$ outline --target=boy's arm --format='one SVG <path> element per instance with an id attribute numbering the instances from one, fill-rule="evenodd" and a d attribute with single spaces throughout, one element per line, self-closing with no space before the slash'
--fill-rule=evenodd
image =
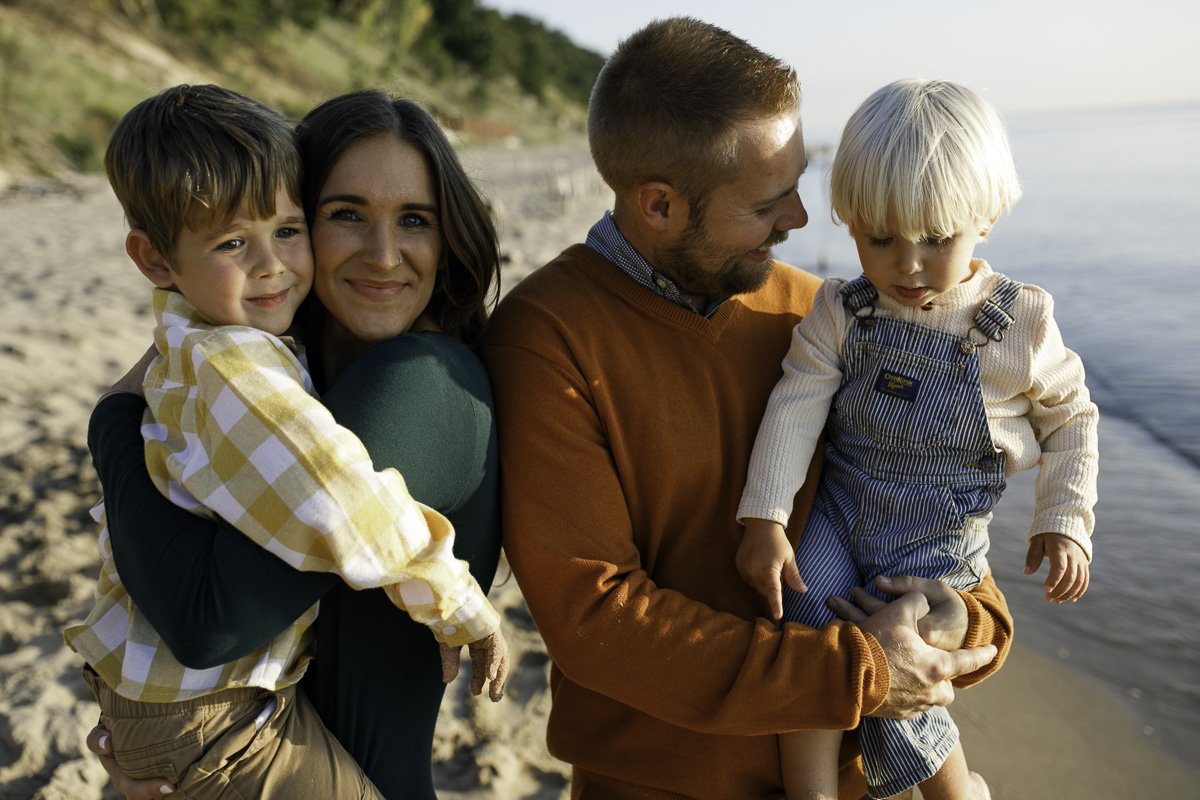
<path id="1" fill-rule="evenodd" d="M 190 513 L 166 499 L 153 484 L 145 468 L 144 445 L 140 430 L 146 403 L 137 395 L 121 393 L 103 397 L 91 414 L 87 441 L 104 491 L 107 523 L 120 578 L 139 608 L 182 664 L 197 670 L 231 662 L 263 646 L 288 626 L 338 581 L 331 573 L 299 573 L 262 549 L 227 524 Z"/>
<path id="2" fill-rule="evenodd" d="M 1035 334 L 1031 364 L 1032 386 L 1029 395 L 1031 406 L 1028 417 L 1042 452 L 1035 488 L 1036 506 L 1030 535 L 1050 532 L 1065 536 L 1079 546 L 1090 561 L 1092 555 L 1091 536 L 1094 525 L 1093 508 L 1097 500 L 1098 450 L 1098 409 L 1092 401 L 1084 379 L 1084 367 L 1078 355 L 1065 347 L 1058 327 L 1053 317 L 1053 302 L 1048 294 L 1039 291 L 1035 296 L 1043 298 L 1042 321 Z"/>
<path id="3" fill-rule="evenodd" d="M 304 390 L 298 361 L 272 337 L 236 329 L 211 332 L 180 349 L 196 377 L 196 421 L 199 449 L 187 453 L 195 458 L 174 471 L 187 492 L 262 546 L 298 569 L 335 572 L 354 589 L 383 587 L 391 599 L 446 644 L 460 645 L 481 639 L 498 629 L 499 619 L 464 563 L 453 555 L 453 530 L 443 515 L 412 499 L 400 474 L 394 470 L 375 471 L 368 453 L 354 434 L 337 424 L 328 410 Z"/>

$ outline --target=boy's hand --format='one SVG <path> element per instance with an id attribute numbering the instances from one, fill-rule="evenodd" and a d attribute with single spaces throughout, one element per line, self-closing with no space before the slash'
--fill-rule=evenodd
<path id="1" fill-rule="evenodd" d="M 471 693 L 475 696 L 481 695 L 485 682 L 489 685 L 489 698 L 494 702 L 501 700 L 508 673 L 509 659 L 507 642 L 501 631 L 497 631 L 482 639 L 467 645 L 472 663 Z M 458 676 L 461 647 L 454 647 L 441 643 L 442 674 L 443 682 L 449 684 Z"/>
<path id="2" fill-rule="evenodd" d="M 748 518 L 744 520 L 745 531 L 736 556 L 737 567 L 743 579 L 767 599 L 771 619 L 777 620 L 782 617 L 782 580 L 797 593 L 805 593 L 807 589 L 798 571 L 794 551 L 781 524 L 767 520 Z"/>
<path id="3" fill-rule="evenodd" d="M 1087 590 L 1090 580 L 1090 569 L 1085 553 L 1079 545 L 1061 534 L 1047 532 L 1033 536 L 1030 541 L 1024 569 L 1025 574 L 1033 574 L 1038 570 L 1044 558 L 1049 558 L 1048 575 L 1043 585 L 1046 600 L 1058 603 L 1068 600 L 1077 601 Z"/>

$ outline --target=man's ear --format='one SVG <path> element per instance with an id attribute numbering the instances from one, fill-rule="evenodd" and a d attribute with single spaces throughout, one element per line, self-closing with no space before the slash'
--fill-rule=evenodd
<path id="1" fill-rule="evenodd" d="M 127 253 L 144 275 L 157 287 L 166 289 L 174 287 L 174 276 L 166 258 L 151 242 L 147 233 L 140 229 L 133 229 L 127 236 L 125 245 Z"/>
<path id="2" fill-rule="evenodd" d="M 689 206 L 685 198 L 670 184 L 653 180 L 638 187 L 635 194 L 636 209 L 644 225 L 651 230 L 674 236 L 687 227 Z"/>

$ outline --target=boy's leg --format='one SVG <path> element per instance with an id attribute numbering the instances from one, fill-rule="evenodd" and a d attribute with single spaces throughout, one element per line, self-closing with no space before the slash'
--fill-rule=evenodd
<path id="1" fill-rule="evenodd" d="M 803 730 L 779 735 L 780 756 L 786 800 L 838 800 L 838 774 L 841 731 L 817 730 Z"/>
<path id="2" fill-rule="evenodd" d="M 932 777 L 920 783 L 923 800 L 990 800 L 990 791 L 981 776 L 968 770 L 961 742 L 951 753 L 936 774 Z"/>
<path id="3" fill-rule="evenodd" d="M 83 674 L 101 706 L 101 723 L 110 731 L 114 758 L 125 772 L 135 779 L 166 778 L 184 795 L 195 800 L 237 797 L 319 800 L 338 798 L 383 800 L 355 762 L 324 727 L 308 700 L 292 686 L 276 693 L 254 688 L 231 689 L 193 700 L 174 703 L 143 703 L 118 696 L 88 668 Z"/>

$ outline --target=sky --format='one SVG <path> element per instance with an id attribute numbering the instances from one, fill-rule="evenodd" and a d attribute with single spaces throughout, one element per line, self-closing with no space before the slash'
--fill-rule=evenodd
<path id="1" fill-rule="evenodd" d="M 655 18 L 687 14 L 717 24 L 794 65 L 801 79 L 805 98 L 802 113 L 808 139 L 835 139 L 846 118 L 872 91 L 896 79 L 914 77 L 949 79 L 966 84 L 988 98 L 1006 116 L 1035 110 L 1200 100 L 1200 3 L 1195 0 L 1012 0 L 982 4 L 965 0 L 825 0 L 819 4 L 802 0 L 506 0 L 482 0 L 482 4 L 508 14 L 518 12 L 541 20 L 582 46 L 608 56 L 620 39 Z"/>

